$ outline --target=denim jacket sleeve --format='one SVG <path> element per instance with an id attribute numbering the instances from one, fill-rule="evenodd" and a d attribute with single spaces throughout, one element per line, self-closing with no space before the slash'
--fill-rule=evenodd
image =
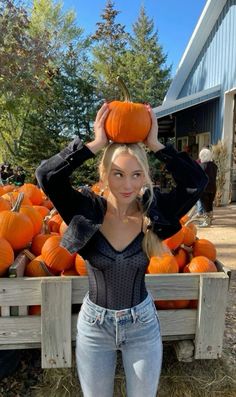
<path id="1" fill-rule="evenodd" d="M 99 223 L 102 219 L 101 206 L 99 206 L 94 194 L 87 189 L 81 192 L 77 191 L 71 186 L 70 177 L 73 171 L 88 159 L 93 157 L 94 155 L 87 147 L 83 145 L 79 138 L 77 137 L 63 150 L 49 159 L 42 162 L 40 166 L 36 170 L 36 177 L 40 186 L 53 203 L 65 222 L 69 224 L 74 216 L 80 215 L 93 222 L 95 221 Z M 93 218 L 98 217 L 98 219 Z"/>
<path id="2" fill-rule="evenodd" d="M 155 154 L 156 158 L 165 163 L 167 170 L 171 173 L 176 185 L 177 186 L 168 193 L 162 193 L 158 188 L 154 189 L 154 197 L 152 203 L 148 209 L 147 214 L 151 221 L 151 229 L 162 239 L 166 239 L 178 231 L 181 227 L 179 219 L 189 211 L 200 197 L 208 182 L 208 178 L 196 161 L 192 160 L 186 152 L 177 152 L 171 145 L 167 145 L 166 147 Z M 146 191 L 143 198 L 144 206 L 147 202 L 150 192 Z"/>

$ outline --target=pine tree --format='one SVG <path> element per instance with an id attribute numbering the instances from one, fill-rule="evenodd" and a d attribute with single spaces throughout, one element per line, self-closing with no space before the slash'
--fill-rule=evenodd
<path id="1" fill-rule="evenodd" d="M 97 23 L 97 29 L 92 38 L 93 42 L 97 44 L 93 49 L 93 64 L 95 77 L 98 82 L 98 91 L 102 93 L 103 97 L 109 100 L 116 98 L 117 89 L 116 78 L 118 74 L 118 68 L 127 43 L 127 35 L 125 32 L 125 26 L 118 23 L 116 23 L 116 18 L 119 13 L 120 12 L 114 9 L 114 2 L 111 0 L 107 0 L 105 8 L 101 15 L 102 21 Z"/>
<path id="2" fill-rule="evenodd" d="M 158 33 L 159 32 L 154 30 L 154 23 L 153 19 L 148 18 L 144 7 L 141 7 L 138 19 L 133 25 L 133 34 L 129 34 L 129 48 L 124 55 L 120 64 L 119 69 L 120 74 L 126 82 L 130 92 L 133 101 L 142 102 L 148 102 L 153 107 L 159 105 L 163 100 L 170 83 L 170 75 L 171 67 L 166 67 L 166 61 L 167 57 L 163 52 L 163 47 L 159 44 Z"/>

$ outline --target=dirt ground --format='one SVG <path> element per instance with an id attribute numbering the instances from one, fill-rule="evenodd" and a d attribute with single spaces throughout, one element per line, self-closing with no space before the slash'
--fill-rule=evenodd
<path id="1" fill-rule="evenodd" d="M 204 238 L 208 239 L 213 242 L 216 246 L 217 250 L 217 259 L 225 266 L 231 269 L 236 269 L 236 202 L 227 206 L 214 208 L 214 216 L 212 226 L 207 228 L 198 228 L 197 234 L 199 238 Z"/>

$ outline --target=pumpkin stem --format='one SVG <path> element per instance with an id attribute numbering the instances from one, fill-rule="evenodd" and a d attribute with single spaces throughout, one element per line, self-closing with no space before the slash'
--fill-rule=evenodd
<path id="1" fill-rule="evenodd" d="M 19 212 L 22 202 L 24 198 L 24 193 L 22 192 L 20 192 L 12 209 L 13 212 Z"/>
<path id="2" fill-rule="evenodd" d="M 117 76 L 116 80 L 117 80 L 119 88 L 120 88 L 122 93 L 124 97 L 124 101 L 127 102 L 131 102 L 131 98 L 127 87 L 124 82 L 120 76 Z"/>

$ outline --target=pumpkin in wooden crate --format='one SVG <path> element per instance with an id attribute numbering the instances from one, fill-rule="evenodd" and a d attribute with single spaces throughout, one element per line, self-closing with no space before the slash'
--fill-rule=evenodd
<path id="1" fill-rule="evenodd" d="M 76 271 L 75 267 L 72 267 L 72 268 L 65 270 L 62 271 L 60 275 L 63 277 L 66 276 L 79 276 L 78 272 Z"/>
<path id="2" fill-rule="evenodd" d="M 31 242 L 34 232 L 32 223 L 28 216 L 24 214 L 19 212 L 21 204 L 24 194 L 20 193 L 14 206 L 11 210 L 0 211 L 0 236 L 6 239 L 11 245 L 14 250 L 19 250 L 24 248 Z"/>
<path id="3" fill-rule="evenodd" d="M 179 267 L 179 268 L 180 273 L 187 264 L 188 264 L 189 260 L 189 253 L 182 247 L 180 247 L 175 251 L 174 256 L 177 262 Z"/>
<path id="4" fill-rule="evenodd" d="M 47 206 L 39 205 L 33 205 L 33 208 L 39 212 L 43 218 L 44 218 L 50 214 L 50 212 L 49 208 L 45 207 Z"/>
<path id="5" fill-rule="evenodd" d="M 195 256 L 197 257 L 193 257 L 189 264 L 185 266 L 184 271 L 186 273 L 193 273 L 212 272 L 217 272 L 217 270 L 216 266 L 213 261 L 204 256 Z"/>
<path id="6" fill-rule="evenodd" d="M 212 261 L 214 262 L 216 259 L 216 254 L 217 254 L 215 245 L 210 241 L 206 239 L 202 239 L 202 238 L 196 240 L 193 245 L 193 256 L 204 256 L 208 258 Z"/>
<path id="7" fill-rule="evenodd" d="M 149 264 L 147 268 L 147 273 L 155 274 L 156 273 L 178 273 L 179 268 L 176 260 L 174 256 L 170 253 L 163 253 L 162 255 L 158 256 L 151 256 Z"/>
<path id="8" fill-rule="evenodd" d="M 189 307 L 190 301 L 191 300 L 155 300 L 155 304 L 158 309 L 166 310 L 175 309 L 183 309 Z"/>
<path id="9" fill-rule="evenodd" d="M 86 276 L 88 274 L 87 271 L 86 263 L 82 256 L 78 254 L 76 254 L 75 261 L 75 268 L 77 272 L 80 276 Z"/>
<path id="10" fill-rule="evenodd" d="M 0 276 L 6 275 L 5 274 L 12 263 L 13 263 L 14 259 L 14 252 L 11 245 L 10 244 L 6 239 L 2 238 L 0 238 Z"/>
<path id="11" fill-rule="evenodd" d="M 24 274 L 27 277 L 42 277 L 51 276 L 54 275 L 50 272 L 45 263 L 42 255 L 36 256 L 33 255 L 30 251 L 26 250 L 24 250 L 24 251 L 26 255 L 30 260 L 30 261 L 26 266 Z"/>
<path id="12" fill-rule="evenodd" d="M 130 97 L 127 88 L 121 78 L 117 77 L 118 84 L 119 84 L 124 94 L 125 100 L 123 101 L 113 101 L 108 104 L 110 111 L 105 121 L 105 128 L 106 134 L 109 139 L 114 142 L 125 143 L 130 143 L 141 142 L 145 140 L 150 130 L 151 126 L 151 117 L 148 110 L 146 105 L 139 103 L 134 103 L 130 101 Z"/>
<path id="13" fill-rule="evenodd" d="M 1 197 L 0 198 L 0 211 L 6 210 L 10 210 L 11 209 L 11 205 L 10 201 L 7 200 Z"/>
<path id="14" fill-rule="evenodd" d="M 59 233 L 60 231 L 60 226 L 62 222 L 63 221 L 61 215 L 57 213 L 58 214 L 55 214 L 48 219 L 48 225 L 51 232 L 55 232 Z"/>
<path id="15" fill-rule="evenodd" d="M 189 227 L 184 225 L 185 226 L 182 226 L 183 235 L 183 239 L 182 244 L 183 244 L 189 247 L 189 246 L 193 246 L 192 245 L 196 239 L 196 232 L 195 234 L 194 230 Z"/>
<path id="16" fill-rule="evenodd" d="M 20 193 L 21 192 L 25 193 L 25 194 L 30 200 L 33 205 L 39 205 L 41 204 L 43 199 L 41 190 L 35 185 L 30 183 L 26 183 L 18 189 Z"/>
<path id="17" fill-rule="evenodd" d="M 41 254 L 42 248 L 46 240 L 54 235 L 58 235 L 58 233 L 52 232 L 50 230 L 46 219 L 43 220 L 43 225 L 40 233 L 37 234 L 33 237 L 31 245 L 31 248 L 30 248 L 33 254 L 37 256 Z"/>
<path id="18" fill-rule="evenodd" d="M 34 236 L 39 233 L 42 227 L 43 222 L 43 218 L 41 214 L 32 206 L 22 205 L 20 208 L 20 213 L 22 213 L 29 217 L 30 221 L 31 220 L 33 227 L 33 236 Z"/>
<path id="19" fill-rule="evenodd" d="M 184 235 L 182 227 L 179 231 L 170 237 L 164 240 L 163 242 L 170 250 L 174 250 L 178 248 L 183 242 L 184 236 Z"/>
<path id="20" fill-rule="evenodd" d="M 3 195 L 2 198 L 9 201 L 12 207 L 14 206 L 18 198 L 20 193 L 17 191 L 12 191 Z M 24 194 L 21 203 L 23 205 L 32 205 L 32 203 L 28 197 Z"/>
<path id="21" fill-rule="evenodd" d="M 31 315 L 41 315 L 41 305 L 31 305 L 33 306 L 29 306 L 28 309 L 28 314 Z"/>
<path id="22" fill-rule="evenodd" d="M 74 264 L 76 254 L 70 254 L 64 247 L 60 246 L 61 238 L 61 236 L 53 236 L 49 238 L 48 238 L 44 244 L 42 248 L 42 255 L 45 262 L 48 267 L 54 271 L 58 272 L 59 273 L 64 270 L 71 268 Z"/>

